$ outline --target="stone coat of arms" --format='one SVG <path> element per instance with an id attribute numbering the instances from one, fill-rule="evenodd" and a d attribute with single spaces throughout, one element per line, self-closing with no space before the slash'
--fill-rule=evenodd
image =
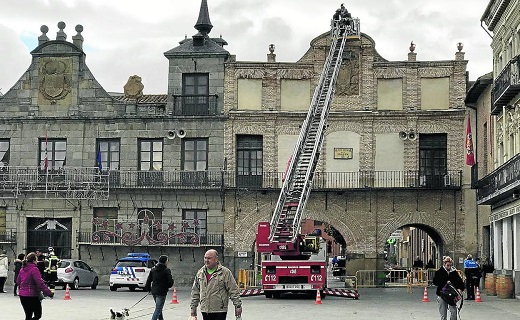
<path id="1" fill-rule="evenodd" d="M 71 89 L 71 85 L 67 78 L 65 73 L 66 69 L 66 64 L 62 61 L 52 60 L 44 63 L 42 67 L 42 74 L 40 82 L 40 86 L 39 90 L 44 97 L 49 100 L 59 100 L 64 98 L 69 93 Z"/>

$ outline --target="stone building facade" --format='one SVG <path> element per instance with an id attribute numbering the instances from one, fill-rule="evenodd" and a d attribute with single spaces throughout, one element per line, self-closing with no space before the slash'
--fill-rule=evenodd
<path id="1" fill-rule="evenodd" d="M 108 94 L 98 82 L 86 65 L 81 25 L 76 27 L 77 34 L 68 42 L 61 22 L 56 40 L 47 39 L 48 27 L 42 27 L 39 46 L 32 51 L 33 62 L 17 83 L 0 98 L 0 144 L 3 162 L 0 214 L 0 246 L 8 248 L 11 255 L 53 245 L 62 257 L 79 257 L 94 267 L 105 282 L 116 259 L 130 252 L 148 252 L 154 256 L 168 253 L 178 286 L 191 283 L 194 269 L 202 264 L 203 251 L 213 247 L 222 253 L 221 260 L 235 271 L 258 262 L 255 250 L 255 231 L 259 221 L 268 221 L 276 203 L 284 172 L 317 83 L 330 45 L 329 33 L 323 33 L 311 41 L 309 49 L 296 63 L 278 63 L 272 46 L 265 62 L 242 62 L 225 50 L 226 40 L 209 36 L 212 27 L 206 0 L 202 0 L 195 35 L 163 54 L 169 60 L 168 91 L 166 95 L 145 95 L 139 76 L 131 76 L 124 88 L 124 94 Z M 435 260 L 446 254 L 459 258 L 476 248 L 477 239 L 466 227 L 470 189 L 469 169 L 464 166 L 466 62 L 461 47 L 453 60 L 418 61 L 413 43 L 405 61 L 388 61 L 376 52 L 375 40 L 360 32 L 359 37 L 348 40 L 329 117 L 324 144 L 304 218 L 328 222 L 345 237 L 349 271 L 382 268 L 384 244 L 396 229 L 411 227 L 422 229 L 433 239 L 437 248 Z"/>
<path id="2" fill-rule="evenodd" d="M 520 93 L 520 17 L 516 13 L 520 8 L 520 1 L 505 1 L 491 0 L 481 18 L 492 38 L 491 45 L 493 52 L 493 70 L 490 88 L 490 104 L 485 111 L 477 109 L 482 115 L 487 113 L 491 115 L 486 123 L 485 135 L 480 143 L 485 150 L 485 176 L 479 176 L 477 203 L 490 212 L 491 235 L 490 252 L 491 261 L 494 265 L 496 274 L 506 281 L 513 280 L 516 297 L 520 294 L 520 239 L 517 235 L 520 231 Z M 514 292 L 507 292 L 512 296 Z"/>

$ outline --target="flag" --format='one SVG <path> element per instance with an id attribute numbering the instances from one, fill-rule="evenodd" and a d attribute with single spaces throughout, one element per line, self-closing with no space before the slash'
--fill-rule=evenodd
<path id="1" fill-rule="evenodd" d="M 48 172 L 48 140 L 47 133 L 46 131 L 45 141 L 44 158 L 44 171 L 47 172 Z"/>
<path id="2" fill-rule="evenodd" d="M 472 166 L 475 164 L 474 152 L 473 151 L 472 133 L 471 131 L 470 116 L 468 116 L 466 131 L 465 142 L 465 147 L 466 151 L 465 162 L 467 165 Z"/>
<path id="3" fill-rule="evenodd" d="M 99 171 L 102 171 L 102 162 L 100 148 L 98 148 L 96 158 L 96 166 L 98 167 Z"/>

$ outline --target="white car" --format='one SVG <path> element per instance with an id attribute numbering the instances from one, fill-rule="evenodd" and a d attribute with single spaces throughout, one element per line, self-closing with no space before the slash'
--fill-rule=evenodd
<path id="1" fill-rule="evenodd" d="M 80 260 L 70 259 L 61 259 L 58 265 L 57 272 L 57 279 L 56 286 L 60 286 L 64 288 L 69 284 L 70 288 L 75 290 L 81 287 L 89 287 L 92 289 L 96 289 L 98 285 L 99 278 L 97 273 L 89 266 L 84 262 Z"/>
<path id="2" fill-rule="evenodd" d="M 111 272 L 109 283 L 111 291 L 115 291 L 119 288 L 124 287 L 128 287 L 131 292 L 138 288 L 144 289 L 150 270 L 157 264 L 156 260 L 152 259 L 148 253 L 129 253 L 126 257 L 119 259 Z"/>

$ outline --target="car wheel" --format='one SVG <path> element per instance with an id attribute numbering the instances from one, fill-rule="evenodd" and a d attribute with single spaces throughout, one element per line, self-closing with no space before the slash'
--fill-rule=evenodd
<path id="1" fill-rule="evenodd" d="M 79 279 L 76 277 L 73 282 L 71 288 L 71 289 L 76 290 L 79 288 Z"/>
<path id="2" fill-rule="evenodd" d="M 135 286 L 131 286 L 130 285 L 129 290 L 133 292 L 134 290 L 135 292 L 136 288 Z"/>
<path id="3" fill-rule="evenodd" d="M 110 291 L 117 291 L 117 287 L 115 286 L 110 286 Z"/>
<path id="4" fill-rule="evenodd" d="M 92 287 L 91 285 L 91 289 L 96 289 L 98 284 L 98 278 L 96 277 L 93 282 Z"/>

